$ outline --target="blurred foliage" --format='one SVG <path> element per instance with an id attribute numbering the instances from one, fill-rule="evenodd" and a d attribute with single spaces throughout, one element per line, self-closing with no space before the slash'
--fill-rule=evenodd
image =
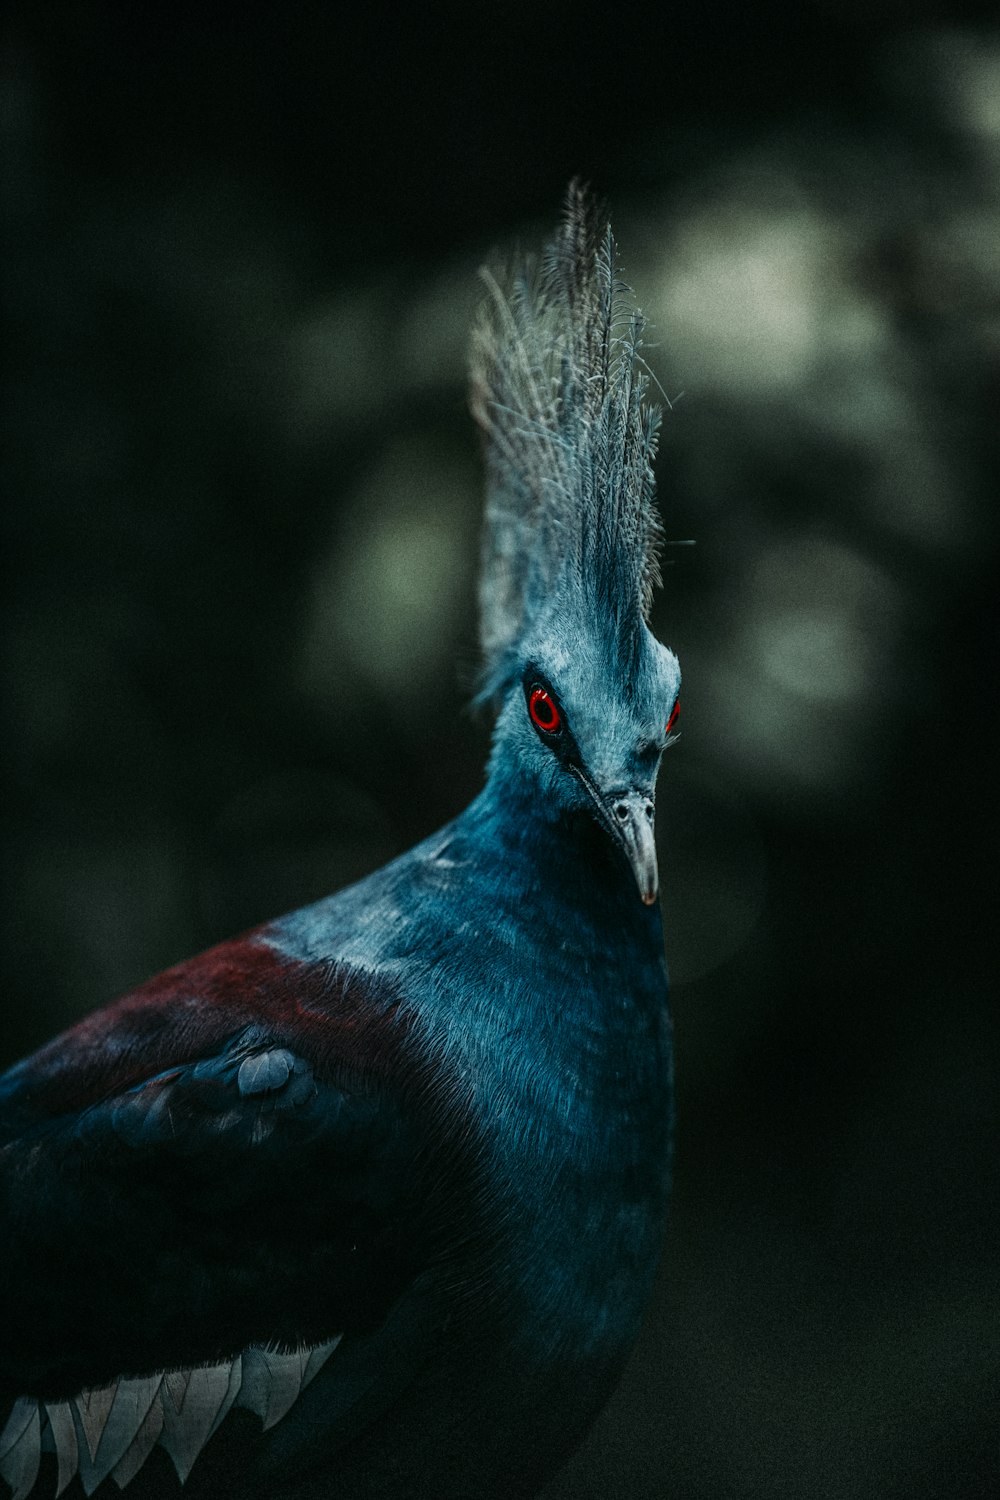
<path id="1" fill-rule="evenodd" d="M 609 109 L 608 36 L 588 12 L 513 7 L 493 45 L 442 22 L 456 50 L 445 57 L 427 20 L 301 11 L 214 28 L 208 16 L 161 30 L 113 5 L 13 8 L 0 81 L 5 160 L 7 769 L 4 1053 L 12 1059 L 99 1003 L 186 954 L 352 880 L 448 818 L 479 788 L 489 729 L 465 710 L 474 669 L 479 460 L 464 402 L 464 349 L 482 260 L 549 228 L 567 177 L 579 170 L 610 198 L 626 271 L 658 330 L 648 358 L 670 404 L 659 474 L 671 548 L 654 624 L 685 668 L 683 735 L 661 778 L 659 832 L 678 1042 L 679 1130 L 676 1208 L 658 1297 L 626 1384 L 552 1497 L 970 1497 L 995 1492 L 998 1464 L 993 1155 L 996 1021 L 986 935 L 994 921 L 995 664 L 988 626 L 1000 525 L 996 505 L 1000 263 L 1000 36 L 914 7 L 853 8 L 806 24 L 774 5 L 739 20 L 644 17 L 624 53 L 641 109 Z"/>

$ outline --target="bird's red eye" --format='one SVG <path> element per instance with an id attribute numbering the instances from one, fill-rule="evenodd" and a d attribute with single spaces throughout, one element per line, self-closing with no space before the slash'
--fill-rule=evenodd
<path id="1" fill-rule="evenodd" d="M 552 735 L 560 730 L 562 721 L 560 712 L 550 694 L 542 687 L 537 685 L 531 689 L 528 702 L 529 712 L 534 723 L 542 732 Z"/>
<path id="2" fill-rule="evenodd" d="M 680 709 L 680 701 L 679 697 L 675 702 L 667 722 L 665 732 L 668 736 L 675 728 L 679 719 Z"/>

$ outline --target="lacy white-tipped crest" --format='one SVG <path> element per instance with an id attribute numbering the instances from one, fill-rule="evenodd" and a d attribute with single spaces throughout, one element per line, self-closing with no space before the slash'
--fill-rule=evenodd
<path id="1" fill-rule="evenodd" d="M 640 354 L 644 321 L 617 269 L 615 241 L 608 226 L 600 222 L 586 193 L 576 182 L 569 189 L 564 222 L 537 264 L 529 263 L 511 276 L 506 290 L 484 272 L 490 294 L 473 337 L 471 406 L 486 438 L 488 477 L 480 598 L 484 696 L 500 690 L 514 668 L 514 654 L 540 608 L 559 590 L 579 590 L 591 605 L 621 621 L 647 618 L 653 589 L 660 581 L 658 554 L 662 538 L 651 472 L 662 410 L 645 402 L 649 380 Z"/>

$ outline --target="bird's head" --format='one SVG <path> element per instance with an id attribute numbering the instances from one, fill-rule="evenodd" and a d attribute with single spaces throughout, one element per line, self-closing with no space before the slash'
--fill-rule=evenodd
<path id="1" fill-rule="evenodd" d="M 510 686 L 497 725 L 494 756 L 516 765 L 516 775 L 535 784 L 537 816 L 546 819 L 576 810 L 594 818 L 627 860 L 644 903 L 653 904 L 659 888 L 654 833 L 655 787 L 663 751 L 678 734 L 680 677 L 678 659 L 642 626 L 625 652 L 620 642 L 596 639 L 593 632 L 573 632 L 555 622 L 530 643 L 517 678 Z"/>
<path id="2" fill-rule="evenodd" d="M 581 810 L 596 820 L 629 862 L 643 902 L 655 902 L 658 882 L 653 828 L 655 784 L 663 750 L 678 733 L 680 671 L 676 657 L 654 638 L 647 623 L 652 591 L 658 582 L 659 519 L 655 508 L 652 467 L 661 412 L 645 402 L 648 379 L 640 352 L 643 322 L 617 272 L 615 243 L 575 184 L 570 190 L 564 224 L 539 263 L 513 274 L 505 291 L 489 276 L 490 297 L 473 340 L 473 411 L 485 434 L 488 482 L 480 604 L 484 665 L 482 694 L 499 705 L 493 763 L 536 787 L 538 816 Z"/>

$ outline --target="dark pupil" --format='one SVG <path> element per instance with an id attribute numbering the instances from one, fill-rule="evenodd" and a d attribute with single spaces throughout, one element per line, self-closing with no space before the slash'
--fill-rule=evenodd
<path id="1" fill-rule="evenodd" d="M 557 719 L 555 707 L 550 698 L 544 693 L 538 693 L 534 701 L 534 708 L 536 720 L 543 729 L 552 730 L 555 726 Z"/>

